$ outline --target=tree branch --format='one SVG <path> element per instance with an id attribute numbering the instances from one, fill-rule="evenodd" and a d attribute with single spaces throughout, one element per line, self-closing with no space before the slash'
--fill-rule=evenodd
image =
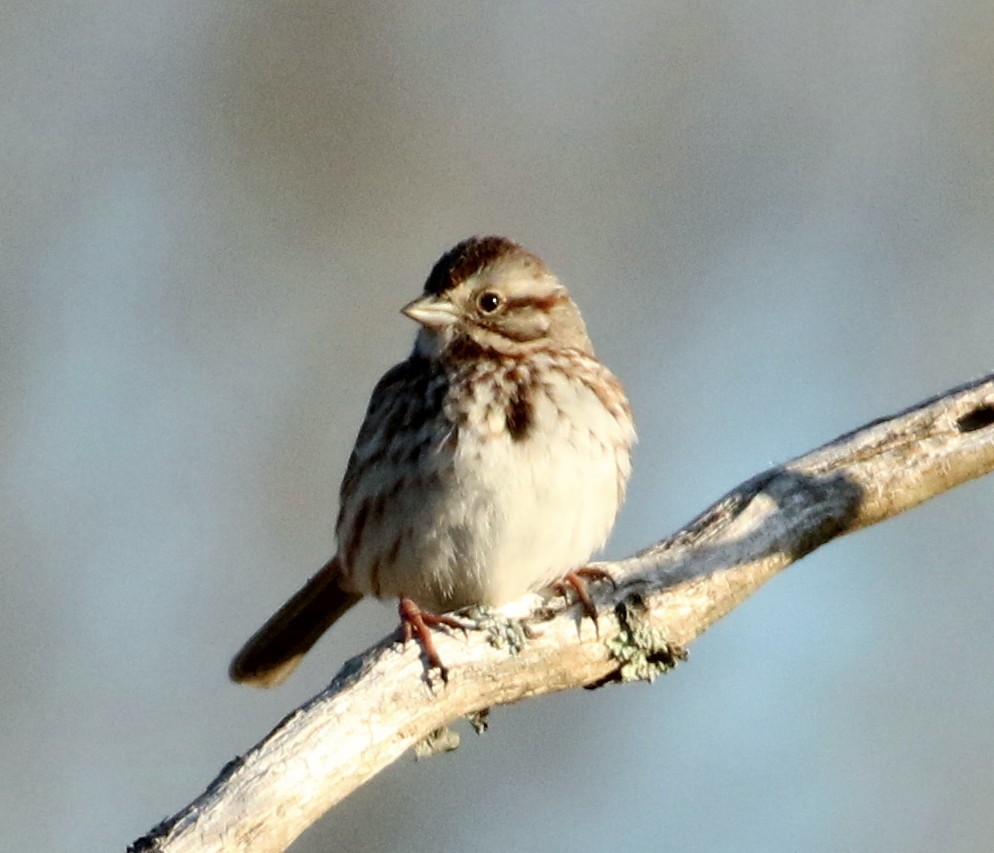
<path id="1" fill-rule="evenodd" d="M 674 663 L 683 647 L 784 568 L 832 539 L 884 520 L 994 468 L 994 377 L 992 373 L 889 418 L 878 420 L 793 461 L 760 474 L 737 487 L 678 532 L 631 558 L 601 565 L 617 579 L 617 587 L 594 590 L 600 616 L 596 626 L 577 609 L 531 595 L 520 603 L 534 635 L 518 641 L 510 620 L 491 619 L 490 629 L 437 637 L 438 651 L 451 671 L 448 685 L 428 679 L 416 643 L 401 649 L 394 634 L 347 664 L 327 689 L 295 711 L 244 756 L 228 764 L 199 798 L 132 845 L 132 851 L 282 851 L 322 814 L 405 752 L 459 717 L 548 692 L 653 676 Z"/>

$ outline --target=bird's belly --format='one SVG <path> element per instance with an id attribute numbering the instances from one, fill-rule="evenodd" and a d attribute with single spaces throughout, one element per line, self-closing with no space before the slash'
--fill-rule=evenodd
<path id="1" fill-rule="evenodd" d="M 627 472 L 628 442 L 615 418 L 598 404 L 578 424 L 568 421 L 550 407 L 536 409 L 534 425 L 525 435 L 515 438 L 504 428 L 462 431 L 436 488 L 425 488 L 404 496 L 402 512 L 412 523 L 417 535 L 405 538 L 404 545 L 377 569 L 376 595 L 387 596 L 407 595 L 426 608 L 442 611 L 474 604 L 499 605 L 545 585 L 571 569 L 582 566 L 606 540 L 617 514 Z"/>
<path id="2" fill-rule="evenodd" d="M 525 592 L 545 585 L 568 571 L 584 564 L 604 543 L 612 527 L 618 508 L 618 475 L 615 454 L 588 436 L 588 440 L 566 445 L 537 440 L 520 446 L 511 445 L 491 460 L 493 470 L 479 474 L 479 493 L 491 492 L 491 506 L 476 509 L 486 522 L 477 526 L 477 559 L 467 561 L 465 570 L 482 603 L 498 605 L 518 597 Z"/>

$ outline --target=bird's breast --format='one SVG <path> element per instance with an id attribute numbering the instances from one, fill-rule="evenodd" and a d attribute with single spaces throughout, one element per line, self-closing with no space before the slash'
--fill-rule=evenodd
<path id="1" fill-rule="evenodd" d="M 356 591 L 384 596 L 406 595 L 430 609 L 447 610 L 474 604 L 499 605 L 546 584 L 571 569 L 582 566 L 605 541 L 613 525 L 630 471 L 629 455 L 634 436 L 626 400 L 617 380 L 595 360 L 577 353 L 568 357 L 539 354 L 525 362 L 479 362 L 451 374 L 439 418 L 418 461 L 402 478 L 372 471 L 364 478 L 376 483 L 369 496 L 375 507 L 375 530 L 364 517 L 363 548 L 353 556 L 352 576 Z"/>

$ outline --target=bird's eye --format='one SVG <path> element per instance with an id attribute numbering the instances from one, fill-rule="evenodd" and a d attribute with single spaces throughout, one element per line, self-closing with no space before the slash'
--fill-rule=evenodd
<path id="1" fill-rule="evenodd" d="M 481 294 L 477 300 L 477 305 L 482 312 L 488 314 L 495 312 L 502 305 L 502 299 L 499 293 L 488 291 Z"/>

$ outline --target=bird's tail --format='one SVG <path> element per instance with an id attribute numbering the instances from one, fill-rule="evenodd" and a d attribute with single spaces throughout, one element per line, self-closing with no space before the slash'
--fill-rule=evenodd
<path id="1" fill-rule="evenodd" d="M 267 621 L 245 644 L 233 659 L 229 669 L 229 676 L 233 681 L 261 687 L 273 687 L 281 683 L 296 667 L 302 657 L 328 628 L 359 600 L 361 596 L 342 590 L 339 585 L 339 564 L 336 556 L 324 566 Z"/>

